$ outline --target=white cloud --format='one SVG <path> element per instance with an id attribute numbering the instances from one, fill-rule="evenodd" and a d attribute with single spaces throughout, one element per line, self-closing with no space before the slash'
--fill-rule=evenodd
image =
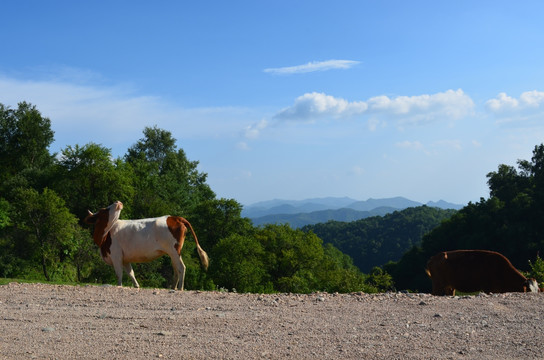
<path id="1" fill-rule="evenodd" d="M 328 116 L 336 118 L 341 118 L 365 114 L 370 114 L 380 117 L 368 125 L 374 130 L 377 123 L 381 123 L 387 119 L 396 119 L 400 124 L 426 122 L 439 119 L 457 119 L 473 113 L 474 104 L 471 98 L 460 89 L 428 95 L 408 96 L 400 96 L 392 99 L 387 96 L 377 96 L 365 101 L 359 101 L 349 102 L 343 99 L 320 93 L 308 93 L 296 99 L 294 105 L 284 109 L 277 113 L 275 117 L 279 119 L 286 119 L 312 121 L 319 117 Z"/>
<path id="2" fill-rule="evenodd" d="M 376 118 L 370 118 L 368 121 L 367 126 L 368 124 L 368 128 L 370 131 L 374 131 L 380 126 L 384 127 L 386 126 L 386 122 Z"/>
<path id="3" fill-rule="evenodd" d="M 268 128 L 268 121 L 265 119 L 263 119 L 258 122 L 246 127 L 244 131 L 244 137 L 250 139 L 254 139 L 258 138 L 262 130 L 264 130 L 267 126 Z"/>
<path id="4" fill-rule="evenodd" d="M 500 92 L 495 99 L 491 99 L 486 102 L 486 107 L 493 112 L 499 112 L 507 109 L 509 110 L 517 108 L 519 105 L 519 101 L 509 96 L 505 92 Z"/>
<path id="5" fill-rule="evenodd" d="M 400 123 L 414 123 L 425 122 L 440 119 L 458 119 L 473 113 L 474 104 L 471 98 L 460 89 L 456 90 L 448 90 L 444 92 L 429 95 L 407 96 L 399 96 L 395 98 L 390 98 L 386 96 L 379 96 L 368 99 L 368 112 L 382 115 L 388 117 L 394 117 L 398 119 Z"/>
<path id="6" fill-rule="evenodd" d="M 308 120 L 313 120 L 317 117 L 325 116 L 340 117 L 345 117 L 364 113 L 367 110 L 368 106 L 365 102 L 349 102 L 341 98 L 336 98 L 332 96 L 321 93 L 314 92 L 305 94 L 297 98 L 293 106 L 281 110 L 275 117 L 279 119 Z"/>
<path id="7" fill-rule="evenodd" d="M 488 100 L 486 103 L 487 108 L 492 112 L 496 114 L 500 114 L 531 110 L 540 109 L 542 104 L 544 104 L 544 93 L 535 90 L 531 91 L 523 92 L 518 99 L 510 96 L 503 92 L 499 93 L 496 98 Z"/>
<path id="8" fill-rule="evenodd" d="M 305 94 L 296 98 L 293 105 L 277 112 L 270 122 L 264 119 L 245 128 L 243 136 L 247 139 L 255 139 L 259 137 L 263 130 L 272 125 L 278 125 L 285 121 L 296 121 L 312 123 L 324 118 L 341 119 L 353 117 L 366 117 L 369 131 L 374 131 L 381 127 L 385 127 L 390 122 L 398 123 L 399 130 L 403 125 L 413 125 L 441 120 L 449 121 L 471 115 L 475 106 L 471 98 L 460 89 L 427 95 L 409 96 L 400 96 L 392 98 L 385 96 L 372 97 L 366 101 L 350 101 L 322 93 L 314 92 Z M 423 147 L 419 143 L 408 144 L 400 144 L 400 146 Z"/>
<path id="9" fill-rule="evenodd" d="M 306 73 L 320 71 L 325 71 L 335 69 L 348 69 L 360 63 L 359 61 L 345 60 L 328 60 L 326 61 L 322 61 L 310 62 L 306 64 L 294 66 L 277 68 L 268 68 L 264 70 L 264 72 L 278 74 L 284 74 L 282 75 L 291 74 Z"/>
<path id="10" fill-rule="evenodd" d="M 520 97 L 520 102 L 523 106 L 532 107 L 540 107 L 541 104 L 544 103 L 544 92 L 540 92 L 535 90 L 531 91 L 530 91 L 522 93 Z"/>

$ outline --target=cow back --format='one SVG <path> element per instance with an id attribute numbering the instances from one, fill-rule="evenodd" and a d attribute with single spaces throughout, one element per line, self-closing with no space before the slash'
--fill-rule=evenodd
<path id="1" fill-rule="evenodd" d="M 440 253 L 432 257 L 429 261 L 427 266 L 427 270 L 430 275 L 433 282 L 433 293 L 440 292 L 444 289 L 455 289 L 464 292 L 473 292 L 480 291 L 497 293 L 525 291 L 524 287 L 527 280 L 518 270 L 514 268 L 508 259 L 501 254 L 496 252 L 484 250 L 459 250 Z"/>

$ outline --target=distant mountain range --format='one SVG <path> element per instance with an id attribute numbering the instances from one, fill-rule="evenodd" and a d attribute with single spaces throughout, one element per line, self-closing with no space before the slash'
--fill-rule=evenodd
<path id="1" fill-rule="evenodd" d="M 379 199 L 369 199 L 365 201 L 360 201 L 346 197 L 327 197 L 302 200 L 273 200 L 260 202 L 244 207 L 241 216 L 251 218 L 254 225 L 287 223 L 296 228 L 308 225 L 325 222 L 332 220 L 349 222 L 373 216 L 381 216 L 395 211 L 424 205 L 444 209 L 461 209 L 464 205 L 449 203 L 442 200 L 435 202 L 430 201 L 425 204 L 407 199 L 403 197 L 398 197 Z"/>

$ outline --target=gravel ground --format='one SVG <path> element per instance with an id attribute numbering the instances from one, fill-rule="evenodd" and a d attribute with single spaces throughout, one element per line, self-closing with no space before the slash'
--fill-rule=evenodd
<path id="1" fill-rule="evenodd" d="M 544 357 L 544 294 L 500 294 L 454 297 L 438 297 L 427 294 L 406 294 L 402 293 L 368 294 L 246 294 L 188 291 L 176 292 L 166 289 L 140 289 L 105 286 L 67 286 L 11 283 L 0 287 L 0 359 L 246 359 L 380 359 L 527 359 Z"/>

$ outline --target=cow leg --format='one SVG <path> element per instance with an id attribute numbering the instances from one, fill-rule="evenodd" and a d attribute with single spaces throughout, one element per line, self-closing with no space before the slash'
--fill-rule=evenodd
<path id="1" fill-rule="evenodd" d="M 448 291 L 449 287 L 445 285 L 441 282 L 435 281 L 433 281 L 432 288 L 432 295 L 441 296 L 448 295 Z"/>
<path id="2" fill-rule="evenodd" d="M 123 266 L 122 261 L 113 261 L 113 258 L 112 260 L 113 266 L 116 274 L 118 285 L 118 286 L 122 286 L 123 268 Z"/>
<path id="3" fill-rule="evenodd" d="M 139 288 L 139 285 L 135 277 L 133 269 L 130 263 L 128 263 L 123 265 L 124 269 L 132 281 L 135 288 Z"/>
<path id="4" fill-rule="evenodd" d="M 176 290 L 177 289 L 179 284 L 179 290 L 183 291 L 184 287 L 184 279 L 186 267 L 181 257 L 181 256 L 176 255 L 171 257 L 172 263 L 172 265 L 174 269 L 174 284 L 173 288 Z"/>

